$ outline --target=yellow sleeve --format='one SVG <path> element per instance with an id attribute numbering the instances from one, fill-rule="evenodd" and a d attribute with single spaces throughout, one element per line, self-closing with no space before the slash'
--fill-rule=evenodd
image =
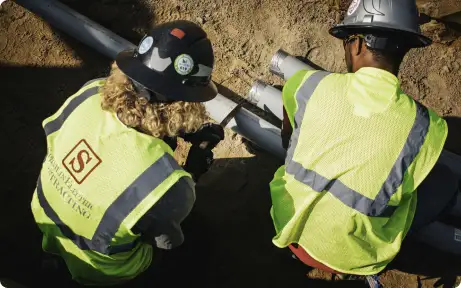
<path id="1" fill-rule="evenodd" d="M 46 124 L 54 120 L 61 115 L 64 108 L 68 106 L 69 102 L 76 97 L 80 95 L 86 90 L 92 88 L 96 86 L 101 86 L 105 83 L 105 79 L 97 79 L 96 81 L 92 81 L 88 82 L 74 94 L 67 99 L 64 104 L 60 107 L 58 111 L 44 120 L 42 123 L 42 127 L 45 127 Z"/>
<path id="2" fill-rule="evenodd" d="M 425 179 L 436 164 L 443 150 L 448 133 L 448 127 L 446 121 L 442 118 L 438 116 L 435 112 L 428 108 L 428 111 L 430 119 L 430 126 L 423 145 L 418 155 L 408 171 L 413 177 L 413 181 L 405 181 L 413 184 L 413 190 L 408 191 L 414 191 Z"/>
<path id="3" fill-rule="evenodd" d="M 286 111 L 292 127 L 294 127 L 294 116 L 297 110 L 296 94 L 298 90 L 307 79 L 317 71 L 313 70 L 308 71 L 306 70 L 300 70 L 291 77 L 287 81 L 283 89 L 283 93 L 282 94 L 284 107 Z"/>

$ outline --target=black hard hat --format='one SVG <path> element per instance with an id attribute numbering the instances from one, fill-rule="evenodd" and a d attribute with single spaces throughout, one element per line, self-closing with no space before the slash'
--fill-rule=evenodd
<path id="1" fill-rule="evenodd" d="M 137 49 L 123 51 L 116 56 L 116 63 L 123 73 L 133 80 L 137 86 L 142 86 L 155 94 L 150 98 L 152 102 L 184 101 L 189 102 L 204 102 L 214 99 L 218 93 L 214 83 L 210 80 L 214 64 L 214 56 L 211 43 L 203 29 L 194 23 L 187 21 L 173 21 L 158 26 L 149 34 L 142 39 Z"/>
<path id="2" fill-rule="evenodd" d="M 348 10 L 344 21 L 330 29 L 330 34 L 337 38 L 344 39 L 353 34 L 377 34 L 379 39 L 377 40 L 391 39 L 398 40 L 402 46 L 410 48 L 425 47 L 432 43 L 431 39 L 421 34 L 419 23 L 419 16 L 415 0 L 353 0 Z M 374 41 L 374 43 L 379 43 L 379 47 L 371 47 L 374 48 L 385 48 L 385 41 Z M 381 37 L 379 35 L 391 35 Z"/>

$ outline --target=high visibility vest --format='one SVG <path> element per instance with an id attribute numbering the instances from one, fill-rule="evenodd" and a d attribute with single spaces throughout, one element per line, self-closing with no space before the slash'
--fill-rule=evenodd
<path id="1" fill-rule="evenodd" d="M 107 285 L 119 283 L 134 278 L 148 268 L 152 260 L 154 250 L 151 245 L 141 242 L 139 234 L 134 234 L 131 229 L 146 212 L 182 177 L 191 177 L 175 161 L 171 148 L 161 140 L 136 131 L 120 122 L 116 115 L 101 109 L 101 96 L 98 91 L 105 81 L 96 81 L 83 88 L 67 100 L 57 113 L 45 120 L 43 124 L 47 139 L 48 152 L 42 168 L 32 202 L 32 209 L 34 217 L 43 234 L 43 249 L 48 252 L 60 255 L 65 261 L 74 279 L 83 284 Z"/>
<path id="2" fill-rule="evenodd" d="M 360 275 L 371 275 L 383 270 L 399 251 L 401 244 L 411 225 L 417 200 L 416 190 L 434 166 L 443 148 L 447 133 L 447 126 L 444 120 L 403 93 L 395 76 L 385 71 L 373 68 L 364 68 L 355 73 L 347 74 L 332 74 L 322 71 L 300 71 L 287 82 L 283 92 L 284 105 L 293 128 L 293 132 L 285 164 L 276 173 L 270 185 L 273 204 L 271 212 L 277 233 L 273 241 L 280 249 L 296 242 L 316 260 L 339 272 Z"/>

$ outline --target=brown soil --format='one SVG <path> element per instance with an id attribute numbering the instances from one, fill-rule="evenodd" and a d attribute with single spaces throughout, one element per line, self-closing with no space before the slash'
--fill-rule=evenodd
<path id="1" fill-rule="evenodd" d="M 441 0 L 437 1 L 425 0 L 416 0 L 417 3 L 422 11 L 423 12 L 432 16 L 438 18 L 453 14 L 461 11 L 461 0 Z"/>
<path id="2" fill-rule="evenodd" d="M 71 287 L 65 274 L 46 275 L 40 269 L 40 235 L 30 213 L 30 201 L 46 148 L 41 121 L 56 110 L 64 100 L 88 80 L 103 75 L 107 72 L 110 61 L 97 53 L 51 27 L 40 19 L 9 0 L 0 7 L 0 75 L 4 92 L 0 102 L 1 106 L 2 140 L 3 187 L 0 197 L 2 221 L 0 247 L 0 277 L 7 277 L 36 288 L 43 280 L 48 286 Z M 132 283 L 126 287 L 147 287 L 147 283 L 165 283 L 172 287 L 182 285 L 206 287 L 303 287 L 358 286 L 360 282 L 331 281 L 332 276 L 317 270 L 310 271 L 293 259 L 287 251 L 275 248 L 270 241 L 274 234 L 269 214 L 270 204 L 268 184 L 281 162 L 262 152 L 248 153 L 239 136 L 227 131 L 227 138 L 215 151 L 217 159 L 210 172 L 199 182 L 197 189 L 197 206 L 184 225 L 187 240 L 184 246 L 166 256 L 158 282 Z M 280 47 L 295 55 L 303 56 L 330 71 L 345 71 L 342 44 L 328 35 L 328 28 L 340 19 L 347 1 L 248 0 L 244 1 L 210 0 L 137 0 L 65 0 L 67 4 L 131 41 L 136 42 L 154 24 L 176 19 L 189 19 L 203 25 L 213 42 L 217 60 L 214 80 L 244 96 L 254 80 L 260 78 L 271 84 L 280 84 L 281 80 L 267 72 L 272 54 Z M 455 32 L 446 37 L 447 29 L 443 24 L 433 22 L 425 25 L 423 29 L 438 41 L 430 48 L 411 51 L 403 66 L 400 77 L 405 91 L 443 115 L 461 115 L 461 40 Z M 438 280 L 449 286 L 461 272 L 461 264 L 459 260 L 417 243 L 407 243 L 404 252 L 381 278 L 386 287 L 432 287 Z M 183 161 L 187 150 L 184 146 L 176 152 L 178 160 Z"/>

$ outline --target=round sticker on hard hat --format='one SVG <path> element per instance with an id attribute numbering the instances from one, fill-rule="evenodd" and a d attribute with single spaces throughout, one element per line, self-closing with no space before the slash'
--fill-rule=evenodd
<path id="1" fill-rule="evenodd" d="M 362 0 L 353 0 L 350 6 L 349 7 L 347 14 L 350 16 L 351 15 L 356 12 L 356 11 L 358 8 L 360 4 L 360 1 Z"/>
<path id="2" fill-rule="evenodd" d="M 179 75 L 188 75 L 193 70 L 194 66 L 194 62 L 191 56 L 190 56 L 186 54 L 180 54 L 176 59 L 174 63 L 175 69 Z"/>
<path id="3" fill-rule="evenodd" d="M 139 46 L 138 51 L 141 54 L 143 54 L 149 51 L 151 48 L 154 42 L 153 37 L 149 36 L 144 39 Z"/>

